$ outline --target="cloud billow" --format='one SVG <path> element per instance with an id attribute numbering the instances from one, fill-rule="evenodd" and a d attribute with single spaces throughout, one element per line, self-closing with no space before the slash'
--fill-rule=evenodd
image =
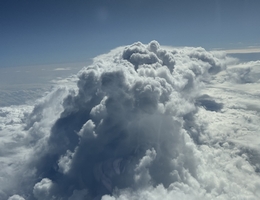
<path id="1" fill-rule="evenodd" d="M 16 195 L 8 199 L 21 199 L 25 196 L 29 199 L 45 200 L 50 199 L 93 199 L 97 200 L 122 199 L 162 198 L 169 199 L 175 198 L 188 199 L 209 199 L 221 194 L 221 185 L 214 183 L 206 183 L 210 180 L 202 175 L 205 161 L 199 146 L 200 134 L 196 134 L 200 127 L 195 120 L 198 109 L 203 107 L 212 112 L 218 112 L 224 106 L 206 95 L 201 96 L 200 92 L 209 77 L 225 69 L 225 58 L 206 51 L 201 48 L 188 48 L 167 50 L 160 46 L 158 42 L 153 41 L 146 45 L 139 42 L 129 46 L 116 49 L 107 54 L 95 58 L 93 64 L 82 69 L 78 75 L 77 87 L 69 90 L 60 90 L 59 97 L 57 102 L 51 100 L 40 103 L 28 117 L 26 129 L 29 133 L 28 141 L 34 141 L 31 149 L 35 152 L 30 156 L 27 166 L 35 169 L 29 181 L 31 189 L 26 190 L 27 194 Z M 62 101 L 62 106 L 53 113 L 50 122 L 43 122 L 47 114 L 44 110 L 59 105 Z M 49 124 L 50 128 L 40 132 L 38 132 Z M 219 192 L 213 191 L 214 187 L 218 188 Z"/>
<path id="2" fill-rule="evenodd" d="M 194 155 L 190 154 L 181 159 L 182 164 L 172 161 L 179 158 L 180 154 L 185 154 L 182 149 L 186 150 L 192 147 L 186 146 L 185 131 L 181 126 L 183 116 L 194 112 L 195 108 L 194 104 L 181 94 L 180 90 L 189 87 L 189 90 L 196 90 L 195 82 L 198 77 L 203 75 L 207 70 L 195 75 L 192 68 L 179 72 L 174 71 L 175 62 L 173 53 L 162 50 L 157 42 L 153 41 L 148 46 L 138 43 L 126 48 L 115 56 L 119 63 L 111 63 L 105 61 L 101 64 L 97 62 L 81 71 L 79 75 L 78 92 L 67 97 L 64 102 L 64 110 L 60 117 L 53 126 L 47 143 L 48 149 L 44 155 L 39 159 L 37 173 L 51 180 L 57 189 L 52 193 L 63 198 L 72 194 L 74 190 L 87 190 L 90 197 L 112 193 L 114 188 L 133 188 L 140 187 L 140 182 L 154 185 L 163 184 L 166 188 L 173 182 L 187 179 L 183 170 L 186 169 L 196 177 L 196 168 Z M 97 179 L 94 172 L 99 165 L 104 168 L 105 162 L 115 162 L 116 159 L 122 159 L 127 163 L 125 167 L 128 171 L 121 174 L 113 174 L 113 168 L 106 174 L 103 169 L 95 173 L 104 173 L 101 178 Z M 144 156 L 146 151 L 153 151 L 156 155 L 151 163 L 145 167 L 146 176 L 144 178 L 138 167 Z M 171 108 L 176 100 L 185 102 L 188 106 L 183 107 L 182 112 L 175 116 L 173 111 L 181 108 Z M 187 79 L 182 84 L 182 88 L 178 88 L 175 83 L 175 75 L 180 79 Z M 134 178 L 139 176 L 138 181 Z M 139 180 L 145 178 L 150 180 Z M 171 173 L 175 170 L 175 174 Z"/>

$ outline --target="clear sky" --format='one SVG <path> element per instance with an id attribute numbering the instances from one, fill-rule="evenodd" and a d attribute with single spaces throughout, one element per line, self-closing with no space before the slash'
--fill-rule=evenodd
<path id="1" fill-rule="evenodd" d="M 180 46 L 201 46 L 208 49 L 219 48 L 245 48 L 249 46 L 260 46 L 260 0 L 254 0 L 150 0 L 70 0 L 0 0 L 0 67 L 76 62 L 83 62 L 94 56 L 104 53 L 115 47 L 139 41 L 146 43 L 154 39 L 158 41 L 163 45 Z"/>

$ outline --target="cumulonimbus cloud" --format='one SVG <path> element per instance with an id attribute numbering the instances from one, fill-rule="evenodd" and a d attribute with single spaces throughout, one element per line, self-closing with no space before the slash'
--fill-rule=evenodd
<path id="1" fill-rule="evenodd" d="M 77 87 L 59 88 L 37 104 L 30 114 L 25 115 L 23 122 L 25 135 L 22 141 L 28 145 L 26 149 L 27 155 L 26 161 L 17 173 L 17 179 L 22 177 L 24 185 L 13 185 L 12 189 L 8 187 L 2 190 L 3 197 L 14 195 L 8 199 L 37 199 L 41 200 L 50 199 L 101 199 L 105 200 L 114 199 L 212 199 L 216 198 L 227 199 L 233 195 L 239 195 L 243 197 L 253 198 L 260 194 L 257 187 L 260 183 L 259 176 L 245 158 L 234 156 L 236 161 L 230 155 L 228 150 L 210 146 L 210 142 L 205 139 L 207 125 L 198 120 L 198 110 L 203 109 L 212 112 L 218 112 L 223 108 L 223 104 L 218 102 L 208 95 L 200 93 L 206 84 L 218 73 L 225 70 L 227 66 L 232 60 L 223 53 L 209 52 L 202 48 L 187 48 L 167 50 L 160 46 L 158 42 L 153 41 L 146 45 L 139 42 L 125 47 L 120 47 L 107 54 L 96 57 L 92 64 L 82 69 L 78 75 Z M 223 171 L 223 166 L 213 161 L 216 154 L 214 147 L 218 151 L 223 150 L 223 164 L 230 158 L 232 165 Z M 243 191 L 246 184 L 237 179 L 243 174 L 247 179 L 252 178 L 251 187 Z M 239 163 L 242 169 L 235 168 L 234 163 Z M 31 171 L 24 175 L 29 168 Z"/>

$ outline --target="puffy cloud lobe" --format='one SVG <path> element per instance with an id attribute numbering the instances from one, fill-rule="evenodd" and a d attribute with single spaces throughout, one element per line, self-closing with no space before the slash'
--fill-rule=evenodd
<path id="1" fill-rule="evenodd" d="M 59 190 L 67 192 L 60 197 L 71 194 L 76 190 L 88 189 L 90 197 L 111 192 L 114 187 L 132 187 L 136 180 L 139 184 L 150 176 L 153 184 L 163 184 L 167 187 L 175 178 L 170 175 L 173 167 L 172 159 L 179 156 L 179 146 L 185 146 L 182 134 L 180 120 L 174 119 L 168 105 L 177 98 L 191 105 L 191 109 L 185 109 L 176 118 L 194 111 L 193 104 L 175 90 L 179 89 L 174 85 L 174 59 L 171 52 L 161 51 L 158 42 L 152 42 L 148 46 L 138 43 L 126 48 L 121 56 L 120 53 L 114 56 L 118 63 L 95 63 L 81 71 L 79 75 L 78 90 L 67 97 L 64 102 L 64 111 L 52 128 L 50 136 L 47 142 L 48 150 L 42 150 L 46 152 L 38 161 L 37 173 L 57 183 Z M 117 177 L 107 172 L 99 172 L 104 174 L 98 182 L 92 174 L 98 164 L 104 165 L 118 158 L 123 158 L 128 168 L 125 174 L 125 183 L 121 185 L 124 174 Z M 148 149 L 153 149 L 152 153 L 157 155 L 154 162 L 149 167 L 146 177 L 140 167 L 134 167 L 139 161 L 146 158 L 145 153 Z M 169 69 L 166 64 L 172 63 Z M 58 173 L 62 173 L 56 179 Z M 68 178 L 72 182 L 66 182 Z"/>
<path id="2" fill-rule="evenodd" d="M 88 120 L 83 126 L 79 132 L 78 133 L 79 136 L 83 138 L 94 137 L 96 136 L 95 131 L 94 133 L 95 125 L 92 120 Z"/>
<path id="3" fill-rule="evenodd" d="M 8 200 L 26 200 L 24 198 L 18 195 L 14 195 L 10 197 L 9 196 Z"/>
<path id="4" fill-rule="evenodd" d="M 198 190 L 197 191 L 192 189 L 187 185 L 183 184 L 179 182 L 174 182 L 176 183 L 173 183 L 167 188 L 160 184 L 154 187 L 147 187 L 143 189 L 139 189 L 135 190 L 128 189 L 117 191 L 116 190 L 112 197 L 108 195 L 103 196 L 102 200 L 120 200 L 129 199 L 133 200 L 144 199 L 150 199 L 154 200 L 163 199 L 171 200 L 171 199 L 175 200 L 180 199 L 188 200 L 207 199 L 211 199 L 206 197 L 204 193 Z"/>
<path id="5" fill-rule="evenodd" d="M 53 182 L 49 179 L 47 178 L 42 179 L 39 183 L 36 183 L 33 189 L 33 193 L 36 198 L 40 200 L 45 200 L 56 199 L 54 195 L 53 196 L 53 191 L 55 186 Z"/>
<path id="6" fill-rule="evenodd" d="M 136 174 L 134 178 L 136 183 L 138 184 L 138 188 L 144 187 L 150 184 L 151 178 L 149 172 L 149 166 L 150 166 L 152 161 L 156 158 L 156 152 L 153 148 L 152 150 L 148 150 L 147 149 L 146 154 L 140 161 L 137 165 L 135 169 Z"/>
<path id="7" fill-rule="evenodd" d="M 68 150 L 64 156 L 61 156 L 61 157 L 58 162 L 58 166 L 60 171 L 61 172 L 65 174 L 66 173 L 70 170 L 72 159 L 72 158 L 74 154 Z"/>
<path id="8" fill-rule="evenodd" d="M 251 83 L 259 83 L 260 78 L 260 70 L 259 72 L 260 61 L 253 61 L 246 63 L 242 63 L 232 66 L 228 71 L 228 77 L 226 78 L 231 78 L 232 81 L 236 83 L 242 84 Z"/>
<path id="9" fill-rule="evenodd" d="M 224 53 L 208 52 L 201 48 L 164 49 L 155 40 L 147 45 L 136 43 L 132 45 L 114 50 L 107 54 L 95 58 L 93 64 L 81 70 L 78 75 L 77 87 L 70 90 L 58 89 L 36 105 L 31 114 L 27 115 L 25 130 L 29 133 L 25 140 L 32 150 L 28 163 L 26 167 L 35 169 L 26 181 L 27 187 L 21 187 L 15 194 L 26 194 L 27 199 L 96 199 L 207 199 L 218 198 L 227 199 L 233 195 L 228 189 L 233 187 L 228 179 L 235 179 L 242 169 L 246 179 L 254 177 L 254 184 L 248 191 L 248 197 L 259 194 L 256 188 L 259 180 L 244 158 L 238 161 L 233 160 L 230 169 L 235 169 L 228 177 L 214 158 L 221 160 L 219 152 L 214 151 L 215 146 L 206 148 L 212 141 L 206 137 L 207 133 L 207 124 L 197 116 L 203 112 L 219 112 L 224 106 L 208 95 L 200 95 L 201 90 L 205 84 L 209 82 L 210 77 L 225 69 L 229 60 Z M 233 191 L 239 190 L 246 185 L 236 180 L 236 187 Z M 229 160 L 233 158 L 227 156 L 230 150 L 225 148 L 223 159 Z M 207 160 L 215 165 L 208 166 Z"/>
<path id="10" fill-rule="evenodd" d="M 38 174 L 42 174 L 56 182 L 64 181 L 63 184 L 57 184 L 60 189 L 69 192 L 65 195 L 71 194 L 75 190 L 87 189 L 90 196 L 108 193 L 115 187 L 121 188 L 132 187 L 150 179 L 153 184 L 163 184 L 166 188 L 174 181 L 185 179 L 185 173 L 183 169 L 189 170 L 192 175 L 196 177 L 196 168 L 192 162 L 195 158 L 190 155 L 189 160 L 185 158 L 186 152 L 192 152 L 191 146 L 187 146 L 183 134 L 181 122 L 184 115 L 191 114 L 195 111 L 194 102 L 189 100 L 187 90 L 198 90 L 197 79 L 207 73 L 211 67 L 215 67 L 211 57 L 206 62 L 207 69 L 198 71 L 196 67 L 192 65 L 182 69 L 175 60 L 174 54 L 178 51 L 171 52 L 161 49 L 157 42 L 153 41 L 147 46 L 140 43 L 136 43 L 113 56 L 113 62 L 99 61 L 81 71 L 79 75 L 78 90 L 67 97 L 64 102 L 64 110 L 60 118 L 53 127 L 47 144 L 50 148 L 39 162 Z M 127 161 L 128 171 L 118 177 L 103 169 L 99 173 L 105 173 L 96 181 L 92 171 L 101 166 L 112 165 L 113 159 L 121 158 Z M 146 173 L 142 166 L 134 167 L 137 163 L 150 158 L 145 152 L 152 148 L 154 162 L 149 165 Z M 74 185 L 71 190 L 71 182 L 64 183 L 66 179 L 71 179 Z M 204 49 L 205 56 L 198 56 L 203 62 L 207 54 Z M 175 82 L 183 81 L 182 88 Z M 63 174 L 58 178 L 54 175 L 59 172 Z M 59 157 L 58 166 L 54 167 Z M 121 184 L 123 177 L 127 180 Z M 178 106 L 175 105 L 179 101 Z M 175 173 L 171 172 L 175 169 Z"/>

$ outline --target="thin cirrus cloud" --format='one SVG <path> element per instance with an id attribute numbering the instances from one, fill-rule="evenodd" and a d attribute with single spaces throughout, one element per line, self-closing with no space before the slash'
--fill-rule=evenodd
<path id="1" fill-rule="evenodd" d="M 93 63 L 79 71 L 77 82 L 58 87 L 33 105 L 2 107 L 0 111 L 1 161 L 0 182 L 2 186 L 0 193 L 0 198 L 9 200 L 20 199 L 38 200 L 61 199 L 77 200 L 84 199 L 94 200 L 151 199 L 257 199 L 260 195 L 259 161 L 257 157 L 260 151 L 258 147 L 260 143 L 257 139 L 259 114 L 256 101 L 259 80 L 254 75 L 258 62 L 240 65 L 236 59 L 230 57 L 224 52 L 209 52 L 202 48 L 185 47 L 172 49 L 161 47 L 158 42 L 153 41 L 146 45 L 139 42 L 125 47 L 119 47 L 106 54 L 94 58 Z M 251 90 L 243 93 L 239 88 L 246 86 L 251 83 Z M 253 138 L 255 139 L 249 146 L 248 141 Z M 231 85 L 237 86 L 230 90 Z"/>
<path id="2" fill-rule="evenodd" d="M 234 49 L 224 50 L 228 53 L 231 54 L 245 54 L 256 53 L 260 53 L 260 48 L 258 47 L 252 47 L 248 48 Z"/>

